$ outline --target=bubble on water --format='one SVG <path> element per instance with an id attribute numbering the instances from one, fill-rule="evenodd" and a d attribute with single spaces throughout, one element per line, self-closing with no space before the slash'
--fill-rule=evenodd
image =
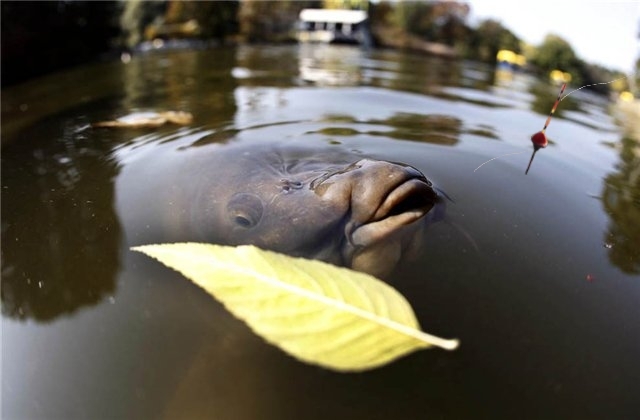
<path id="1" fill-rule="evenodd" d="M 606 242 L 602 245 L 606 248 L 609 249 L 613 248 L 614 244 L 609 242 Z"/>

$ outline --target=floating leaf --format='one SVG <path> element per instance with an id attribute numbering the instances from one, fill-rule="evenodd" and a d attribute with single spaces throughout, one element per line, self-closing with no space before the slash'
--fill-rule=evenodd
<path id="1" fill-rule="evenodd" d="M 419 330 L 419 325 L 411 307 L 404 297 L 393 288 L 369 275 L 318 261 L 295 258 L 250 246 L 233 247 L 193 243 L 178 243 L 133 247 L 183 274 L 223 303 L 228 310 L 248 324 L 258 335 L 292 355 L 304 361 L 340 371 L 361 371 L 386 364 L 405 354 L 434 345 L 451 350 L 457 348 L 458 340 L 447 340 L 429 335 Z"/>
<path id="2" fill-rule="evenodd" d="M 154 128 L 169 123 L 180 125 L 186 125 L 191 124 L 193 117 L 191 113 L 179 111 L 167 111 L 163 112 L 135 112 L 126 116 L 119 118 L 115 120 L 92 123 L 91 126 L 95 128 L 107 127 L 108 128 L 145 128 L 149 127 Z"/>

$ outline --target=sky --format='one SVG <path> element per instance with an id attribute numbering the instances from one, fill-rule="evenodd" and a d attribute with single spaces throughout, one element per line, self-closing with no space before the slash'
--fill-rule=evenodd
<path id="1" fill-rule="evenodd" d="M 558 35 L 570 43 L 578 57 L 588 62 L 629 73 L 633 70 L 635 61 L 640 54 L 640 40 L 638 36 L 640 29 L 640 0 L 631 1 L 615 0 L 604 1 L 600 0 L 541 0 L 537 1 L 529 0 L 468 0 L 471 10 L 467 23 L 474 25 L 484 18 L 493 18 L 499 21 L 521 39 L 530 44 L 539 45 L 543 40 L 546 34 L 551 33 Z"/>

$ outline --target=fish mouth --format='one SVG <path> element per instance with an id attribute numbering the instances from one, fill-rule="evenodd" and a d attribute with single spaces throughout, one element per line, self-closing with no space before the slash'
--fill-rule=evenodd
<path id="1" fill-rule="evenodd" d="M 380 241 L 393 234 L 404 226 L 409 225 L 424 217 L 433 207 L 439 198 L 431 183 L 422 176 L 416 176 L 405 180 L 390 190 L 379 206 L 371 216 L 367 222 L 354 227 L 349 236 L 350 243 L 357 248 L 367 246 Z"/>

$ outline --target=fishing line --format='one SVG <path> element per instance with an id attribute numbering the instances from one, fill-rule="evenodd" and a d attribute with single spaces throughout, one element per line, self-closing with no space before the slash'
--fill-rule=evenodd
<path id="1" fill-rule="evenodd" d="M 561 98 L 560 101 L 561 101 L 571 94 L 583 88 L 590 86 L 605 84 L 609 84 L 623 79 L 626 79 L 626 77 L 623 77 L 607 82 L 596 83 L 585 85 L 568 93 Z"/>
<path id="2" fill-rule="evenodd" d="M 486 164 L 492 161 L 501 157 L 503 157 L 511 155 L 526 153 L 524 152 L 514 152 L 516 153 L 511 153 L 503 155 L 498 156 L 491 159 L 483 163 L 474 170 L 475 173 L 481 167 Z"/>
<path id="3" fill-rule="evenodd" d="M 524 174 L 527 174 L 529 170 L 534 157 L 536 153 L 540 148 L 544 148 L 548 143 L 545 132 L 554 113 L 560 101 L 561 101 L 571 94 L 586 87 L 613 83 L 620 80 L 626 79 L 626 76 L 607 82 L 602 82 L 585 85 L 578 88 L 570 92 L 563 96 L 561 95 L 566 87 L 566 83 L 563 84 L 560 92 L 548 116 L 543 129 L 539 132 L 534 134 L 531 139 L 534 146 L 534 150 L 526 170 Z M 496 159 L 507 156 L 524 153 L 525 152 L 518 152 L 497 156 L 483 163 L 474 170 L 474 173 L 484 165 Z"/>

